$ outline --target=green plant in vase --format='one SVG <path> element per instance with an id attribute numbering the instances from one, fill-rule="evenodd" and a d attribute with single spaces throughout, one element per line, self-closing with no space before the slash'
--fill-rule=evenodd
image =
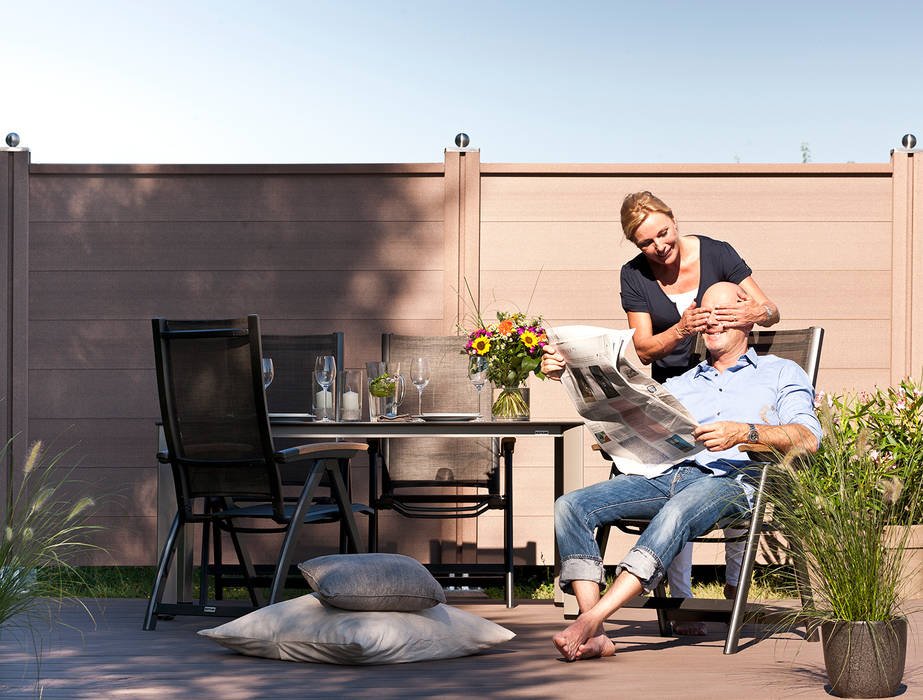
<path id="1" fill-rule="evenodd" d="M 773 521 L 780 527 L 792 557 L 800 557 L 805 565 L 815 601 L 801 614 L 820 622 L 825 660 L 833 694 L 848 697 L 878 697 L 896 694 L 903 674 L 907 634 L 905 611 L 909 543 L 923 506 L 923 482 L 919 477 L 923 452 L 920 448 L 920 394 L 912 382 L 904 381 L 902 393 L 896 389 L 858 397 L 819 397 L 818 410 L 824 433 L 820 448 L 804 468 L 798 468 L 791 455 L 782 460 L 770 491 Z M 915 428 L 901 438 L 896 431 L 884 428 L 915 418 L 905 413 L 908 406 L 916 406 Z M 904 396 L 905 402 L 887 400 L 889 396 Z"/>

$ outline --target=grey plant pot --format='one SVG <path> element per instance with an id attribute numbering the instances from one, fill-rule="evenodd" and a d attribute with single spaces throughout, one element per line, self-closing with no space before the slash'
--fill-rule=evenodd
<path id="1" fill-rule="evenodd" d="M 900 686 L 905 666 L 907 639 L 907 618 L 899 618 L 889 621 L 856 622 L 844 621 L 826 621 L 821 626 L 822 644 L 826 669 L 832 694 L 839 697 L 860 698 L 890 697 L 896 694 Z"/>

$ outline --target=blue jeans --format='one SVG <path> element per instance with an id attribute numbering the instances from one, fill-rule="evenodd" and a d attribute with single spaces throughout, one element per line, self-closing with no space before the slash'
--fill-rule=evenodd
<path id="1" fill-rule="evenodd" d="M 596 528 L 622 518 L 649 518 L 652 522 L 617 567 L 617 575 L 625 569 L 639 578 L 646 593 L 658 585 L 670 563 L 690 539 L 706 533 L 718 520 L 746 516 L 750 509 L 747 490 L 735 476 L 716 476 L 694 465 L 683 463 L 656 477 L 620 474 L 611 479 L 563 495 L 555 502 L 555 532 L 561 559 L 560 586 L 566 592 L 571 592 L 571 581 L 586 580 L 605 585 L 603 565 L 594 534 Z"/>

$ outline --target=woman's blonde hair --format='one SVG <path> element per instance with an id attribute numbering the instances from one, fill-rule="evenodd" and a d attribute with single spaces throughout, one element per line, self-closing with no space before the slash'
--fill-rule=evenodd
<path id="1" fill-rule="evenodd" d="M 645 190 L 629 194 L 623 200 L 620 213 L 621 223 L 626 239 L 632 240 L 637 230 L 649 215 L 656 212 L 664 214 L 674 219 L 673 212 L 667 204 L 649 191 Z"/>

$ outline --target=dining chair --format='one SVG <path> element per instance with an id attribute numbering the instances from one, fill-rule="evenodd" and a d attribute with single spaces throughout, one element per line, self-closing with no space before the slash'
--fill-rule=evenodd
<path id="1" fill-rule="evenodd" d="M 724 650 L 725 655 L 738 652 L 741 629 L 744 623 L 774 623 L 791 621 L 791 613 L 774 611 L 768 606 L 748 605 L 747 601 L 761 534 L 776 531 L 770 522 L 764 522 L 766 484 L 774 454 L 760 445 L 741 445 L 739 449 L 746 452 L 752 460 L 763 463 L 750 518 L 733 522 L 719 522 L 707 533 L 692 542 L 746 542 L 734 601 L 667 597 L 663 580 L 650 597 L 638 597 L 624 607 L 654 608 L 657 612 L 659 630 L 662 636 L 672 636 L 670 621 L 720 621 L 729 624 Z M 758 355 L 772 354 L 795 362 L 805 370 L 812 386 L 816 386 L 825 329 L 813 326 L 804 329 L 784 330 L 753 330 L 747 341 Z M 643 519 L 623 519 L 598 528 L 596 537 L 600 552 L 604 558 L 611 527 L 633 535 L 640 535 L 651 521 Z M 793 564 L 802 604 L 807 606 L 813 598 L 804 562 L 797 560 Z M 698 336 L 693 352 L 701 360 L 705 358 L 706 351 L 702 337 Z M 713 534 L 724 527 L 732 527 L 746 533 L 721 536 Z M 816 639 L 816 628 L 809 623 L 806 637 Z M 613 462 L 610 478 L 620 473 Z"/>
<path id="2" fill-rule="evenodd" d="M 407 438 L 385 440 L 370 446 L 369 499 L 375 511 L 370 524 L 370 549 L 378 550 L 378 510 L 392 510 L 407 518 L 446 519 L 476 518 L 489 510 L 500 510 L 503 514 L 503 563 L 447 564 L 433 562 L 428 567 L 436 578 L 445 584 L 460 585 L 460 576 L 465 575 L 464 584 L 471 586 L 495 585 L 503 581 L 508 607 L 513 605 L 512 460 L 516 438 L 501 439 Z M 382 361 L 400 362 L 403 373 L 414 357 L 429 359 L 431 379 L 423 394 L 423 413 L 446 413 L 489 414 L 489 395 L 481 397 L 468 380 L 468 357 L 462 353 L 464 338 L 457 336 L 419 336 L 384 334 L 382 338 Z M 409 399 L 416 405 L 417 396 L 413 396 Z"/>
<path id="3" fill-rule="evenodd" d="M 274 378 L 266 393 L 270 414 L 287 413 L 311 413 L 314 388 L 313 375 L 316 357 L 327 355 L 334 356 L 337 371 L 335 386 L 340 387 L 342 371 L 345 366 L 344 355 L 344 332 L 335 332 L 323 334 L 263 334 L 261 339 L 263 356 L 272 359 L 274 368 Z M 300 486 L 303 482 L 303 466 L 298 464 L 286 464 L 280 466 L 283 483 L 288 486 Z M 353 502 L 353 513 L 369 516 L 373 510 L 367 505 Z M 352 490 L 351 469 L 344 469 L 342 475 L 352 502 Z M 289 447 L 305 442 L 282 438 L 276 440 L 277 447 Z M 341 526 L 339 552 L 345 554 L 347 543 L 345 528 Z M 315 504 L 333 503 L 332 494 L 321 494 L 315 497 Z M 322 488 L 328 489 L 330 485 L 325 478 L 321 484 Z"/>
<path id="4" fill-rule="evenodd" d="M 255 314 L 245 318 L 205 321 L 177 321 L 155 318 L 152 322 L 156 375 L 166 450 L 158 454 L 158 461 L 171 466 L 178 508 L 160 556 L 143 629 L 154 630 L 159 615 L 239 615 L 263 604 L 256 588 L 269 585 L 269 604 L 277 601 L 285 585 L 302 524 L 343 522 L 353 551 L 363 551 L 343 475 L 355 455 L 368 449 L 364 443 L 343 442 L 296 446 L 277 451 L 273 443 L 262 378 L 259 321 Z M 198 602 L 162 603 L 165 581 L 178 544 L 178 536 L 187 524 L 201 524 L 200 594 Z M 242 533 L 282 533 L 282 543 L 268 576 L 263 576 L 240 541 Z M 210 564 L 210 530 L 227 533 L 240 563 L 233 567 L 221 563 L 219 552 L 214 564 Z M 219 591 L 235 575 L 248 590 L 251 606 L 221 604 Z M 279 466 L 301 462 L 303 478 L 297 497 L 286 498 Z M 314 504 L 314 497 L 323 478 L 331 484 L 333 503 Z M 220 580 L 215 601 L 207 599 L 209 573 Z"/>

